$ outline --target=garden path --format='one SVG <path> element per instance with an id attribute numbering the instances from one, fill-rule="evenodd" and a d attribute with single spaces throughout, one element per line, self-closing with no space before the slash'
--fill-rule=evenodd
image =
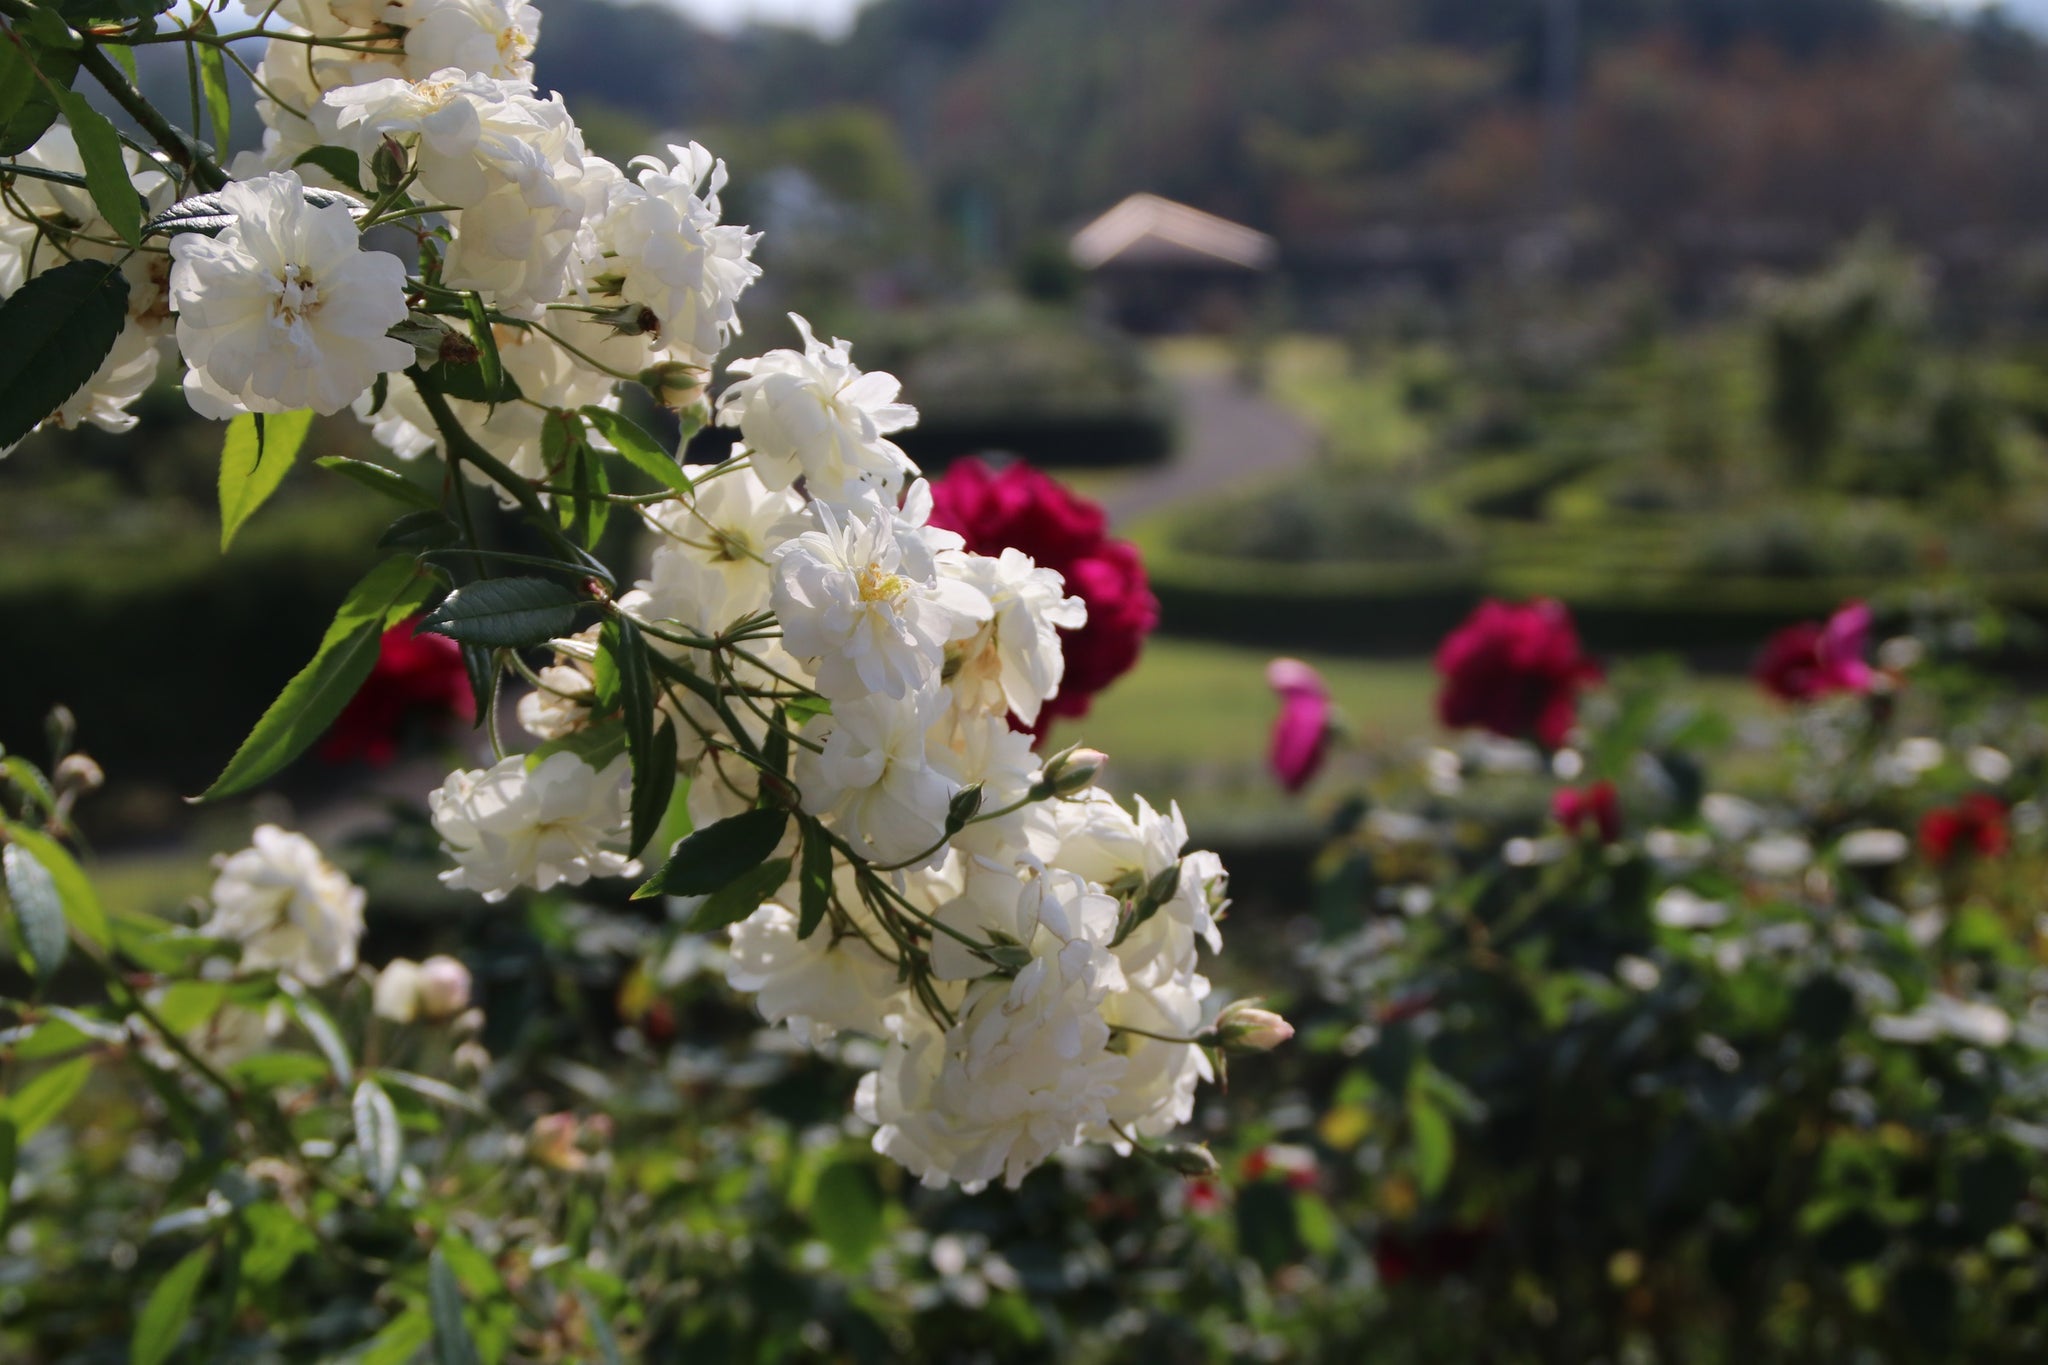
<path id="1" fill-rule="evenodd" d="M 1318 448 L 1317 432 L 1307 422 L 1243 384 L 1231 370 L 1219 369 L 1175 374 L 1172 381 L 1179 397 L 1180 444 L 1170 459 L 1157 467 L 1129 473 L 1100 496 L 1113 526 L 1123 526 L 1140 516 L 1173 503 L 1215 494 L 1245 480 L 1265 480 L 1312 462 Z"/>

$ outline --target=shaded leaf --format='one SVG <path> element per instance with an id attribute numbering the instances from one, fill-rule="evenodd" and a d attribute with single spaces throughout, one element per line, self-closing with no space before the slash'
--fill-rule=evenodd
<path id="1" fill-rule="evenodd" d="M 478 1353 L 464 1317 L 464 1305 L 460 1286 L 444 1255 L 437 1249 L 430 1258 L 429 1277 L 429 1305 L 432 1324 L 434 1353 L 437 1365 L 480 1365 Z"/>
<path id="2" fill-rule="evenodd" d="M 674 723 L 664 720 L 644 750 L 633 758 L 633 780 L 630 801 L 631 826 L 629 855 L 638 856 L 659 828 L 668 812 L 674 793 L 677 777 L 678 744 Z"/>
<path id="3" fill-rule="evenodd" d="M 399 1174 L 403 1159 L 402 1133 L 396 1111 L 388 1094 L 373 1080 L 366 1079 L 356 1087 L 351 1106 L 357 1148 L 365 1179 L 380 1197 L 388 1195 Z"/>
<path id="4" fill-rule="evenodd" d="M 807 939 L 822 923 L 827 913 L 833 890 L 834 862 L 833 852 L 820 827 L 808 826 L 803 837 L 799 888 L 800 892 L 799 939 Z"/>
<path id="5" fill-rule="evenodd" d="M 77 53 L 53 47 L 37 47 L 31 60 L 30 41 L 25 35 L 0 27 L 0 155 L 13 156 L 30 149 L 57 119 L 59 111 L 57 97 L 49 87 L 68 88 L 76 75 Z M 37 77 L 38 68 L 48 84 Z"/>
<path id="6" fill-rule="evenodd" d="M 100 214 L 121 238 L 132 246 L 141 240 L 143 204 L 130 178 L 120 139 L 111 123 L 73 90 L 66 90 L 58 99 L 59 106 L 70 128 L 83 166 L 89 192 Z"/>
<path id="7" fill-rule="evenodd" d="M 7 1098 L 0 1112 L 11 1122 L 18 1141 L 25 1142 L 61 1114 L 81 1090 L 90 1076 L 92 1061 L 91 1057 L 80 1057 L 53 1067 L 33 1077 Z"/>
<path id="8" fill-rule="evenodd" d="M 128 283 L 116 263 L 76 259 L 34 277 L 0 303 L 0 333 L 7 341 L 0 349 L 0 450 L 10 447 L 56 410 L 91 379 L 127 324 Z"/>
<path id="9" fill-rule="evenodd" d="M 0 865 L 4 865 L 5 883 L 23 940 L 38 979 L 47 979 L 61 965 L 68 947 L 68 935 L 59 892 L 52 874 L 29 849 L 19 843 L 10 843 L 0 851 Z"/>
<path id="10" fill-rule="evenodd" d="M 213 235 L 233 224 L 237 218 L 219 192 L 188 196 L 152 218 L 143 231 L 143 236 L 197 232 Z M 351 194 L 307 185 L 303 191 L 305 202 L 316 209 L 339 205 L 345 208 L 353 219 L 359 219 L 367 213 L 368 205 Z"/>
<path id="11" fill-rule="evenodd" d="M 571 632 L 576 608 L 585 600 L 574 590 L 544 578 L 522 576 L 486 579 L 458 588 L 421 622 L 420 629 L 445 635 L 464 643 L 497 647 L 523 647 L 537 645 Z"/>
<path id="12" fill-rule="evenodd" d="M 1441 1190 L 1451 1171 L 1454 1152 L 1453 1132 L 1448 1117 L 1433 1099 L 1419 1089 L 1410 1092 L 1407 1106 L 1415 1155 L 1418 1182 L 1425 1196 L 1432 1196 Z"/>
<path id="13" fill-rule="evenodd" d="M 357 153 L 348 149 L 331 145 L 322 145 L 304 151 L 292 163 L 294 167 L 309 165 L 316 167 L 343 185 L 358 193 L 367 193 L 361 183 L 361 160 Z"/>
<path id="14" fill-rule="evenodd" d="M 212 1247 L 208 1244 L 190 1253 L 176 1264 L 153 1289 L 137 1320 L 131 1344 L 131 1365 L 160 1365 L 171 1356 L 192 1316 L 194 1300 L 211 1261 Z"/>
<path id="15" fill-rule="evenodd" d="M 317 459 L 315 464 L 382 495 L 420 510 L 439 510 L 439 502 L 433 493 L 392 470 L 373 463 L 342 456 L 330 456 Z"/>
<path id="16" fill-rule="evenodd" d="M 787 881 L 791 865 L 791 859 L 783 858 L 764 863 L 743 874 L 707 898 L 697 909 L 687 927 L 696 932 L 708 932 L 743 920 L 771 897 Z"/>
<path id="17" fill-rule="evenodd" d="M 417 612 L 435 587 L 433 578 L 418 573 L 412 559 L 400 556 L 385 560 L 355 585 L 337 612 L 312 660 L 291 680 L 260 719 L 219 777 L 197 800 L 218 800 L 253 788 L 284 768 L 326 730 L 370 674 L 378 656 L 383 630 Z"/>
<path id="18" fill-rule="evenodd" d="M 712 894 L 769 858 L 783 837 L 789 818 L 785 811 L 761 808 L 740 813 L 694 832 L 679 844 L 659 872 L 634 892 L 635 899 L 664 894 L 679 896 Z"/>
<path id="19" fill-rule="evenodd" d="M 871 1168 L 865 1163 L 842 1159 L 826 1168 L 818 1177 L 809 1214 L 814 1229 L 842 1268 L 852 1270 L 860 1268 L 882 1241 L 884 1226 L 882 1196 Z"/>

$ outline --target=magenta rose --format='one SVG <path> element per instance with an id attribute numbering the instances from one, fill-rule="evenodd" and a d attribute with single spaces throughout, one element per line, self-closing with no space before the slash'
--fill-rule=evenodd
<path id="1" fill-rule="evenodd" d="M 1484 601 L 1441 645 L 1434 664 L 1443 681 L 1437 699 L 1439 721 L 1451 728 L 1478 727 L 1510 738 L 1531 739 L 1548 748 L 1561 747 L 1575 721 L 1579 691 L 1602 678 L 1600 666 L 1583 652 L 1574 623 L 1564 604 L 1548 598 L 1517 605 L 1491 599 Z"/>

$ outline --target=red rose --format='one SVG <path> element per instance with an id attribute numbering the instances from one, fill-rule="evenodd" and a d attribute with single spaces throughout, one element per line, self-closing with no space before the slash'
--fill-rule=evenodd
<path id="1" fill-rule="evenodd" d="M 360 759 L 378 767 L 395 759 L 405 725 L 419 719 L 438 726 L 452 719 L 469 720 L 474 717 L 474 701 L 458 644 L 445 636 L 416 632 L 417 617 L 384 631 L 378 657 L 369 676 L 338 717 L 319 748 L 320 757 L 332 763 Z"/>
<path id="2" fill-rule="evenodd" d="M 1975 793 L 1953 806 L 1930 810 L 1923 818 L 1918 832 L 1922 855 L 1935 864 L 1948 864 L 1961 853 L 1993 858 L 2006 852 L 2009 840 L 2006 808 L 1998 798 L 1985 793 Z"/>
<path id="3" fill-rule="evenodd" d="M 1858 601 L 1846 604 L 1825 622 L 1802 622 L 1778 631 L 1767 642 L 1753 671 L 1757 683 L 1773 696 L 1792 702 L 1808 701 L 1835 691 L 1859 695 L 1870 690 L 1875 675 L 1863 658 L 1872 619 L 1868 605 Z"/>
<path id="4" fill-rule="evenodd" d="M 1451 728 L 1480 727 L 1510 738 L 1532 738 L 1549 749 L 1561 746 L 1575 720 L 1578 690 L 1602 677 L 1600 666 L 1583 652 L 1569 612 L 1561 602 L 1546 598 L 1520 605 L 1488 599 L 1440 645 L 1435 666 L 1443 681 L 1437 700 L 1440 722 Z"/>
<path id="5" fill-rule="evenodd" d="M 1158 603 L 1151 593 L 1140 556 L 1132 544 L 1107 538 L 1103 511 L 1027 464 L 1014 463 L 994 472 L 977 459 L 956 460 L 931 486 L 934 500 L 930 524 L 961 534 L 969 551 L 991 555 L 1012 547 L 1065 576 L 1067 591 L 1085 600 L 1089 620 L 1079 631 L 1061 630 L 1065 667 L 1059 690 L 1042 708 L 1037 730 L 1042 736 L 1055 718 L 1085 716 L 1095 695 L 1132 667 L 1158 619 Z"/>
<path id="6" fill-rule="evenodd" d="M 1566 787 L 1557 790 L 1552 797 L 1552 816 L 1574 836 L 1584 837 L 1590 834 L 1604 844 L 1616 843 L 1621 834 L 1621 819 L 1616 790 L 1612 783 L 1602 780 L 1582 789 Z"/>

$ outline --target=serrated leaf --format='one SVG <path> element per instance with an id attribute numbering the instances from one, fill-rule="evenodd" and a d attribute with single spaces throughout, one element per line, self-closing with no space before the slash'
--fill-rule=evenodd
<path id="1" fill-rule="evenodd" d="M 471 690 L 473 705 L 473 728 L 481 728 L 489 723 L 504 673 L 496 651 L 486 646 L 463 644 L 462 651 L 465 674 Z"/>
<path id="2" fill-rule="evenodd" d="M 800 905 L 798 939 L 806 939 L 820 926 L 827 914 L 833 891 L 834 853 L 821 828 L 809 825 L 804 832 L 799 878 Z"/>
<path id="3" fill-rule="evenodd" d="M 396 1111 L 388 1094 L 373 1080 L 365 1079 L 356 1087 L 351 1106 L 357 1150 L 365 1179 L 380 1198 L 388 1195 L 398 1176 L 403 1160 L 403 1137 Z"/>
<path id="4" fill-rule="evenodd" d="M 143 237 L 195 232 L 213 235 L 236 223 L 236 216 L 220 192 L 188 196 L 150 219 L 142 233 Z M 361 219 L 368 211 L 368 205 L 351 194 L 314 186 L 304 186 L 303 191 L 304 201 L 314 209 L 338 205 L 346 209 L 352 219 Z"/>
<path id="5" fill-rule="evenodd" d="M 190 1320 L 199 1287 L 211 1262 L 212 1248 L 210 1243 L 190 1253 L 176 1264 L 152 1290 L 136 1322 L 131 1345 L 131 1365 L 161 1365 L 169 1359 Z"/>
<path id="6" fill-rule="evenodd" d="M 0 336 L 7 338 L 0 350 L 0 451 L 16 443 L 88 382 L 111 350 L 127 322 L 128 284 L 117 263 L 79 260 L 55 267 L 26 282 L 0 304 Z"/>
<path id="7" fill-rule="evenodd" d="M 679 495 L 688 494 L 692 487 L 691 481 L 673 457 L 664 450 L 653 436 L 621 414 L 593 405 L 582 408 L 582 414 L 628 463 Z"/>
<path id="8" fill-rule="evenodd" d="M 92 1061 L 91 1057 L 82 1057 L 55 1066 L 37 1075 L 21 1086 L 0 1105 L 0 1111 L 12 1124 L 18 1141 L 26 1142 L 45 1126 L 57 1118 L 78 1094 L 90 1076 Z"/>
<path id="9" fill-rule="evenodd" d="M 437 1249 L 430 1258 L 429 1277 L 429 1307 L 433 1330 L 433 1345 L 437 1365 L 480 1365 L 478 1353 L 464 1317 L 464 1305 L 460 1286 L 444 1255 Z"/>
<path id="10" fill-rule="evenodd" d="M 134 245 L 141 241 L 143 204 L 131 180 L 119 137 L 111 123 L 88 104 L 76 91 L 67 90 L 59 98 L 59 105 L 73 135 L 93 202 L 103 218 L 125 242 Z"/>
<path id="11" fill-rule="evenodd" d="M 572 632 L 576 608 L 586 600 L 573 590 L 554 581 L 528 576 L 483 579 L 457 589 L 421 621 L 420 629 L 449 636 L 463 643 L 494 647 L 529 647 Z"/>
<path id="12" fill-rule="evenodd" d="M 376 493 L 419 510 L 440 511 L 439 501 L 431 491 L 416 484 L 402 475 L 381 465 L 342 456 L 326 456 L 313 461 L 317 466 L 340 475 Z"/>
<path id="13" fill-rule="evenodd" d="M 322 145 L 304 151 L 293 162 L 294 167 L 309 165 L 314 166 L 357 193 L 367 193 L 361 183 L 361 160 L 357 153 L 348 149 L 331 145 Z"/>
<path id="14" fill-rule="evenodd" d="M 38 978 L 47 980 L 63 962 L 68 946 L 68 934 L 58 889 L 50 871 L 23 845 L 10 842 L 0 853 L 7 890 L 22 938 Z"/>
<path id="15" fill-rule="evenodd" d="M 709 897 L 699 906 L 689 922 L 688 928 L 695 932 L 709 932 L 738 922 L 748 917 L 786 883 L 791 865 L 791 859 L 781 858 L 764 863 L 744 873 Z"/>
<path id="16" fill-rule="evenodd" d="M 38 862 L 54 881 L 66 920 L 86 942 L 103 949 L 111 945 L 112 935 L 108 921 L 92 883 L 67 849 L 55 839 L 40 831 L 9 822 L 0 822 L 0 829 L 11 842 L 32 852 Z"/>
<path id="17" fill-rule="evenodd" d="M 0 155 L 13 156 L 29 150 L 54 123 L 59 113 L 57 98 L 50 87 L 68 88 L 74 79 L 78 61 L 76 52 L 46 46 L 38 47 L 32 62 L 28 37 L 6 28 L 0 28 Z"/>
<path id="18" fill-rule="evenodd" d="M 659 872 L 636 890 L 633 897 L 707 895 L 718 891 L 770 857 L 785 833 L 789 815 L 780 809 L 756 809 L 732 816 L 692 833 L 678 845 Z"/>
<path id="19" fill-rule="evenodd" d="M 400 556 L 385 560 L 357 583 L 339 608 L 312 660 L 290 680 L 212 785 L 197 800 L 219 800 L 254 787 L 283 769 L 328 728 L 370 673 L 378 656 L 383 630 L 418 611 L 434 588 L 434 580 L 417 572 L 412 558 Z"/>
<path id="20" fill-rule="evenodd" d="M 231 99 L 227 81 L 225 56 L 222 48 L 213 44 L 199 44 L 196 51 L 202 88 L 215 146 L 224 150 L 230 146 L 231 124 Z M 211 28 L 210 16 L 206 27 Z"/>
<path id="21" fill-rule="evenodd" d="M 281 414 L 242 414 L 230 421 L 224 441 L 219 471 L 218 488 L 222 525 L 221 550 L 226 553 L 237 531 L 277 489 L 295 461 L 315 418 L 310 409 Z"/>

